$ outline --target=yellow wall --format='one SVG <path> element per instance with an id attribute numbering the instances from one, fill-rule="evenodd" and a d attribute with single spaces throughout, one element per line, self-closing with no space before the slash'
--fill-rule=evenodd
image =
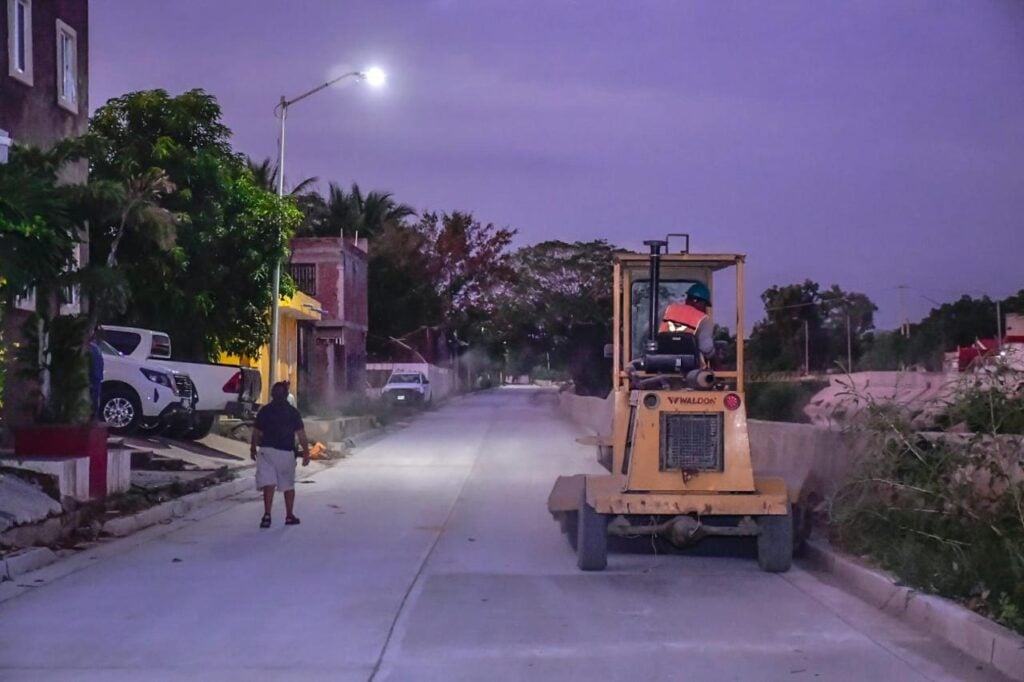
<path id="1" fill-rule="evenodd" d="M 277 381 L 286 380 L 290 381 L 292 393 L 298 396 L 301 389 L 298 382 L 298 362 L 297 333 L 299 320 L 314 321 L 323 318 L 319 310 L 323 307 L 317 300 L 301 292 L 296 292 L 295 296 L 282 298 L 279 308 L 279 349 L 276 367 Z M 269 343 L 262 347 L 258 358 L 225 354 L 220 357 L 219 362 L 257 368 L 262 375 L 262 388 L 260 403 L 269 402 Z"/>

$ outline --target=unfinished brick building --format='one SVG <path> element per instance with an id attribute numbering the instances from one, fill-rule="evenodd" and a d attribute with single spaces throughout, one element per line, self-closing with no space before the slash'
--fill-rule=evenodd
<path id="1" fill-rule="evenodd" d="M 289 271 L 299 289 L 321 302 L 323 318 L 300 331 L 299 348 L 299 365 L 300 381 L 309 405 L 324 411 L 338 409 L 355 396 L 363 396 L 366 384 L 366 345 L 368 318 L 368 295 L 367 240 L 361 239 L 358 243 L 338 237 L 294 238 L 291 243 L 292 254 Z"/>

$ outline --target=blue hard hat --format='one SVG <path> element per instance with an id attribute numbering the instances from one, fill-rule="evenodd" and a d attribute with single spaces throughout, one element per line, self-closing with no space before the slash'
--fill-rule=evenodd
<path id="1" fill-rule="evenodd" d="M 705 302 L 710 303 L 711 295 L 709 289 L 702 283 L 698 282 L 690 286 L 687 292 L 687 297 L 704 301 Z"/>

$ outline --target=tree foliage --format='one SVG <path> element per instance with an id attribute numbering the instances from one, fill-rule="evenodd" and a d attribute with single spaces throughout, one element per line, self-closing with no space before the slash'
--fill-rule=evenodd
<path id="1" fill-rule="evenodd" d="M 513 273 L 508 248 L 515 234 L 515 230 L 479 223 L 471 213 L 457 212 L 441 214 L 426 212 L 413 229 L 423 236 L 430 252 L 429 267 L 426 273 L 440 298 L 444 320 L 450 327 L 457 328 L 473 320 L 491 316 L 494 311 L 494 297 L 511 279 Z"/>
<path id="2" fill-rule="evenodd" d="M 269 336 L 270 281 L 275 263 L 286 254 L 288 240 L 301 217 L 291 200 L 279 201 L 273 193 L 261 187 L 244 160 L 230 149 L 230 131 L 223 123 L 216 99 L 199 89 L 173 97 L 160 89 L 127 94 L 100 107 L 91 120 L 86 142 L 93 180 L 123 187 L 125 200 L 141 196 L 139 225 L 145 225 L 162 212 L 176 217 L 174 245 L 156 240 L 150 230 L 121 230 L 115 227 L 123 216 L 116 201 L 96 207 L 96 217 L 89 230 L 95 258 L 107 259 L 115 246 L 131 296 L 119 321 L 170 331 L 177 354 L 189 358 L 202 359 L 223 351 L 254 355 Z"/>
<path id="3" fill-rule="evenodd" d="M 430 244 L 423 234 L 407 226 L 391 224 L 384 227 L 378 238 L 371 242 L 368 265 L 370 345 L 378 349 L 383 340 L 401 336 L 421 327 L 441 324 L 443 317 L 441 299 L 435 284 L 427 275 L 431 268 Z"/>
<path id="4" fill-rule="evenodd" d="M 508 347 L 513 371 L 524 373 L 541 363 L 568 370 L 581 394 L 603 395 L 610 387 L 610 365 L 603 355 L 603 346 L 611 340 L 612 296 L 612 246 L 602 239 L 586 242 L 548 241 L 519 249 L 513 256 L 511 264 L 515 274 L 512 283 L 501 291 L 493 317 L 485 328 L 492 352 L 499 353 Z"/>
<path id="5" fill-rule="evenodd" d="M 75 248 L 79 240 L 77 226 L 71 209 L 72 199 L 70 187 L 58 185 L 58 172 L 64 160 L 61 149 L 46 154 L 34 148 L 14 147 L 8 164 L 0 164 L 0 302 L 6 310 L 12 306 L 17 298 L 38 287 L 53 289 L 62 275 L 74 265 Z"/>
<path id="6" fill-rule="evenodd" d="M 333 181 L 329 184 L 327 197 L 323 197 L 314 192 L 303 194 L 298 199 L 305 218 L 297 234 L 301 236 L 345 236 L 349 238 L 364 237 L 373 240 L 380 236 L 387 227 L 402 225 L 407 218 L 417 215 L 410 206 L 397 202 L 390 192 L 371 191 L 365 195 L 357 183 L 352 183 L 349 192 Z"/>
<path id="7" fill-rule="evenodd" d="M 755 325 L 750 338 L 749 357 L 752 369 L 763 372 L 796 371 L 803 368 L 806 348 L 811 371 L 820 371 L 847 364 L 847 320 L 849 324 L 850 351 L 855 365 L 864 350 L 864 338 L 874 327 L 874 312 L 878 309 L 866 295 L 855 292 L 845 292 L 837 284 L 823 291 L 819 284 L 806 279 L 803 283 L 770 287 L 760 295 L 766 311 L 765 318 Z"/>
<path id="8" fill-rule="evenodd" d="M 959 347 L 969 346 L 979 339 L 994 338 L 998 335 L 996 301 L 986 296 L 979 298 L 964 295 L 954 301 L 937 305 L 919 323 L 909 325 L 909 335 L 905 336 L 898 331 L 876 333 L 867 339 L 868 345 L 864 360 L 864 369 L 895 370 L 905 367 L 916 366 L 935 371 L 942 370 L 944 353 L 955 351 Z M 1016 294 L 1001 300 L 999 309 L 1004 316 L 1008 313 L 1024 313 L 1024 288 Z"/>
<path id="9" fill-rule="evenodd" d="M 428 212 L 415 224 L 385 221 L 378 237 L 370 242 L 369 278 L 372 295 L 369 302 L 370 330 L 377 340 L 403 335 L 424 326 L 443 326 L 461 339 L 471 337 L 474 326 L 493 317 L 497 294 L 508 284 L 513 274 L 508 247 L 514 235 L 514 230 L 481 223 L 468 213 L 437 214 Z"/>

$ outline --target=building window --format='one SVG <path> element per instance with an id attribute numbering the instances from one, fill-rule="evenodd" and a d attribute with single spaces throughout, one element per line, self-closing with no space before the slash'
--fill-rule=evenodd
<path id="1" fill-rule="evenodd" d="M 299 290 L 311 296 L 316 297 L 316 264 L 307 264 L 291 263 L 289 269 L 289 274 Z"/>
<path id="2" fill-rule="evenodd" d="M 58 18 L 56 23 L 57 29 L 57 92 L 58 104 L 74 113 L 78 114 L 77 80 L 78 76 L 77 61 L 77 32 Z"/>
<path id="3" fill-rule="evenodd" d="M 33 78 L 32 4 L 32 0 L 7 0 L 8 16 L 8 49 L 9 75 L 14 78 L 28 85 L 33 85 Z"/>

